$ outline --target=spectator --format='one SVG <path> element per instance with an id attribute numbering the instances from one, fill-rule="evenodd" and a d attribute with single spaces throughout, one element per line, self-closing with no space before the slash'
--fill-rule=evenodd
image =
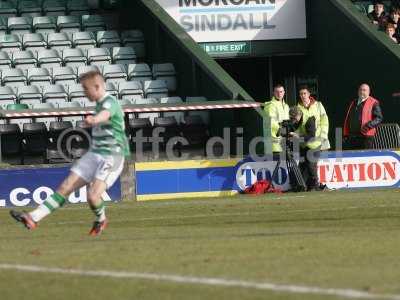
<path id="1" fill-rule="evenodd" d="M 389 22 L 386 26 L 386 30 L 385 28 L 386 33 L 390 39 L 394 41 L 394 42 L 398 44 L 399 42 L 398 37 L 396 33 L 396 29 L 394 25 L 390 23 Z"/>
<path id="2" fill-rule="evenodd" d="M 265 103 L 264 109 L 266 113 L 267 127 L 267 132 L 268 136 L 271 140 L 272 153 L 274 154 L 274 159 L 278 159 L 281 152 L 282 152 L 281 139 L 280 134 L 279 136 L 280 123 L 285 120 L 289 120 L 289 107 L 285 101 L 285 90 L 283 86 L 279 84 L 274 87 L 273 97 L 270 101 Z"/>
<path id="3" fill-rule="evenodd" d="M 300 139 L 300 152 L 301 160 L 299 164 L 299 167 L 303 177 L 307 185 L 307 191 L 321 190 L 321 186 L 319 182 L 318 171 L 318 161 L 320 157 L 321 140 L 318 138 L 320 129 L 314 115 L 305 114 L 299 106 L 290 107 L 290 119 L 296 131 L 289 134 L 296 139 Z"/>
<path id="4" fill-rule="evenodd" d="M 368 84 L 363 84 L 359 87 L 358 94 L 358 99 L 353 100 L 350 104 L 345 118 L 344 127 L 345 149 L 369 149 L 373 148 L 375 133 L 376 135 L 376 127 L 383 121 L 383 117 L 380 105 L 378 100 L 370 96 L 370 88 Z"/>
<path id="5" fill-rule="evenodd" d="M 382 29 L 383 29 L 387 21 L 387 15 L 385 11 L 384 3 L 381 1 L 376 1 L 374 5 L 374 10 L 370 13 L 368 15 L 369 19 L 376 25 L 377 25 Z"/>
<path id="6" fill-rule="evenodd" d="M 393 8 L 391 11 L 391 12 L 387 19 L 386 24 L 392 24 L 395 28 L 396 30 L 400 29 L 399 22 L 400 24 L 400 9 L 398 8 Z"/>
<path id="7" fill-rule="evenodd" d="M 318 133 L 317 137 L 321 142 L 321 150 L 330 150 L 330 145 L 328 137 L 329 131 L 329 119 L 325 109 L 321 102 L 312 97 L 309 88 L 306 86 L 302 86 L 299 90 L 300 102 L 299 100 L 298 106 L 302 111 L 303 115 L 307 118 L 314 115 L 315 119 Z"/>

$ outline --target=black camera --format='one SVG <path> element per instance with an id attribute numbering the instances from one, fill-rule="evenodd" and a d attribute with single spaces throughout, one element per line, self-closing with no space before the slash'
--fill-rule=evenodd
<path id="1" fill-rule="evenodd" d="M 291 132 L 295 132 L 296 131 L 295 124 L 290 120 L 285 120 L 280 123 L 280 128 L 278 134 L 279 136 L 284 137 L 288 139 L 289 139 L 290 135 Z"/>

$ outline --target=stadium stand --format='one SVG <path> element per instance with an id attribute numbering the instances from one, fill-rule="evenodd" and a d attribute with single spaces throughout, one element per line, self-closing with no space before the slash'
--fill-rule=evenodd
<path id="1" fill-rule="evenodd" d="M 370 19 L 370 21 L 376 25 L 379 30 L 385 31 L 388 36 L 396 43 L 398 44 L 400 40 L 400 10 L 399 12 L 400 4 L 398 1 L 367 1 L 351 0 L 352 2 L 359 11 L 359 12 L 363 14 Z M 382 7 L 382 10 L 379 9 L 378 6 Z"/>
<path id="2" fill-rule="evenodd" d="M 134 28 L 118 28 L 110 17 L 111 11 L 104 15 L 102 9 L 91 9 L 85 0 L 46 0 L 38 1 L 9 0 L 0 2 L 0 68 L 1 72 L 0 107 L 5 110 L 17 110 L 32 109 L 36 111 L 75 108 L 91 108 L 95 105 L 86 98 L 79 80 L 80 75 L 91 70 L 98 70 L 104 75 L 108 92 L 118 98 L 122 105 L 140 105 L 177 104 L 186 102 L 206 101 L 206 97 L 190 97 L 186 94 L 178 94 L 179 83 L 178 74 L 174 64 L 166 59 L 153 61 L 151 56 L 147 56 L 144 31 Z M 55 141 L 63 128 L 83 128 L 83 115 L 20 118 L 1 120 L 5 134 L 1 137 L 4 142 L 2 148 L 7 147 L 9 136 L 18 136 L 17 145 L 13 144 L 1 154 L 5 157 L 20 153 L 21 157 L 37 155 L 46 162 L 59 162 L 64 160 L 55 151 Z M 191 112 L 164 112 L 130 113 L 128 120 L 127 132 L 132 142 L 135 132 L 140 128 L 146 130 L 159 126 L 167 128 L 167 137 L 173 134 L 188 136 L 192 134 L 193 144 L 203 141 L 210 123 L 210 114 L 204 110 Z M 82 153 L 81 149 L 87 149 L 87 145 L 76 143 L 77 153 Z"/>

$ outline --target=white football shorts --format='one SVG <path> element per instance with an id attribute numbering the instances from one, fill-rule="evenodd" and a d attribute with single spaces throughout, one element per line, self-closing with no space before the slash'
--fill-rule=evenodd
<path id="1" fill-rule="evenodd" d="M 123 169 L 124 165 L 124 156 L 102 155 L 89 151 L 79 159 L 79 160 L 75 162 L 71 168 L 71 171 L 80 177 L 88 183 L 90 183 L 95 179 L 101 180 L 105 182 L 107 186 L 107 189 L 113 185 L 120 175 Z"/>

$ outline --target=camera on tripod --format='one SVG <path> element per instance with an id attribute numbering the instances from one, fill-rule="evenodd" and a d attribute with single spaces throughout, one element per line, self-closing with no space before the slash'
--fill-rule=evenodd
<path id="1" fill-rule="evenodd" d="M 286 146 L 286 147 L 291 146 L 288 148 L 292 149 L 292 138 L 290 134 L 291 133 L 295 132 L 296 130 L 295 124 L 290 120 L 284 120 L 279 124 L 280 126 L 278 133 L 278 135 L 284 138 L 285 138 Z"/>
<path id="2" fill-rule="evenodd" d="M 277 134 L 285 139 L 285 154 L 284 158 L 287 167 L 289 178 L 290 183 L 293 191 L 297 192 L 301 192 L 305 191 L 307 187 L 301 172 L 297 163 L 294 158 L 293 151 L 293 138 L 290 133 L 294 133 L 297 130 L 296 125 L 292 120 L 284 120 L 279 124 L 280 128 Z M 274 171 L 274 175 L 282 163 L 282 158 L 280 158 Z"/>

